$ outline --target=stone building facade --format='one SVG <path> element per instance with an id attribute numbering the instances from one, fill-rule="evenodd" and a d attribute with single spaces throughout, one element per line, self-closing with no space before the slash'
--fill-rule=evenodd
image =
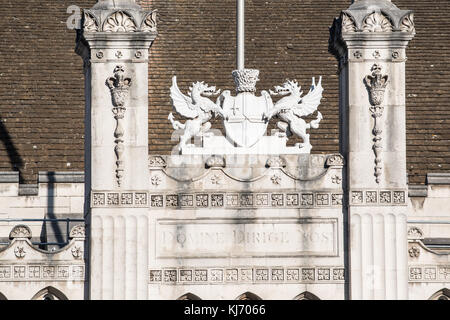
<path id="1" fill-rule="evenodd" d="M 432 72 L 418 56 L 430 47 L 422 42 L 429 11 L 419 6 L 415 18 L 411 1 L 398 1 L 399 8 L 388 0 L 335 1 L 331 6 L 327 1 L 293 2 L 247 1 L 247 63 L 260 70 L 240 68 L 233 72 L 234 24 L 228 21 L 237 1 L 224 1 L 220 4 L 167 1 L 100 0 L 96 3 L 87 2 L 84 11 L 70 11 L 77 31 L 76 52 L 82 59 L 84 79 L 84 99 L 79 97 L 83 81 L 80 75 L 68 78 L 74 90 L 64 89 L 60 97 L 44 96 L 50 115 L 38 127 L 31 148 L 37 152 L 52 141 L 45 136 L 59 133 L 74 140 L 63 143 L 68 146 L 43 156 L 14 146 L 18 130 L 7 131 L 10 122 L 20 123 L 22 113 L 2 115 L 3 171 L 0 177 L 0 299 L 419 299 L 448 299 L 450 286 L 450 178 L 448 156 L 448 89 L 443 86 L 449 81 L 448 66 Z M 85 103 L 84 117 L 66 110 L 60 116 L 48 105 L 78 103 Z M 415 92 L 420 84 L 431 90 L 437 115 L 421 108 L 430 102 Z M 440 76 L 440 84 L 430 87 L 420 79 Z M 51 127 L 61 117 L 68 125 Z M 309 92 L 300 93 L 315 76 Z M 47 86 L 58 88 L 59 81 L 51 82 Z M 7 5 L 14 17 L 15 4 Z M 274 24 L 262 26 L 261 18 Z M 261 41 L 267 34 L 273 43 Z M 439 14 L 449 7 L 443 2 Z"/>

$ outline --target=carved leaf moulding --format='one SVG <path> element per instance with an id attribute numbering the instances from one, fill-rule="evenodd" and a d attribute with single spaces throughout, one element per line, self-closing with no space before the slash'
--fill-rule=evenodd
<path id="1" fill-rule="evenodd" d="M 132 11 L 120 10 L 114 11 L 102 20 L 101 15 L 94 10 L 83 10 L 84 21 L 83 26 L 83 30 L 86 32 L 105 32 L 112 33 L 119 32 L 132 33 L 134 32 L 157 33 L 157 9 L 149 12 L 139 12 L 139 13 Z"/>
<path id="2" fill-rule="evenodd" d="M 363 32 L 366 33 L 383 33 L 400 32 L 415 33 L 414 19 L 414 15 L 411 11 L 399 19 L 394 15 L 391 16 L 383 11 L 374 11 L 364 16 L 357 24 L 350 11 L 343 11 L 340 16 L 340 25 L 342 32 L 347 33 Z M 397 21 L 394 24 L 393 20 Z"/>
<path id="3" fill-rule="evenodd" d="M 333 282 L 342 283 L 345 279 L 345 269 L 342 267 L 300 266 L 284 267 L 251 266 L 247 267 L 215 267 L 201 268 L 189 267 L 175 268 L 153 269 L 149 269 L 149 284 L 164 284 L 168 285 L 189 283 L 192 284 L 212 284 L 255 283 L 310 283 Z"/>

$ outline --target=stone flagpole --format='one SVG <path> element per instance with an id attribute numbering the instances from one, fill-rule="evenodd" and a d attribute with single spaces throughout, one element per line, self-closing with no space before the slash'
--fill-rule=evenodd
<path id="1" fill-rule="evenodd" d="M 86 221 L 90 235 L 89 284 L 89 299 L 146 299 L 148 295 L 147 281 L 148 267 L 148 196 L 149 184 L 148 159 L 148 51 L 157 34 L 156 27 L 156 11 L 150 12 L 143 11 L 133 0 L 100 0 L 93 8 L 84 11 L 81 28 L 78 32 L 76 52 L 83 58 L 85 69 L 86 115 L 85 158 Z"/>
<path id="2" fill-rule="evenodd" d="M 350 299 L 408 299 L 407 232 L 407 197 L 405 94 L 405 75 L 406 47 L 415 34 L 412 11 L 401 10 L 388 0 L 357 0 L 336 19 L 331 29 L 330 50 L 339 60 L 340 98 L 341 152 L 347 160 L 347 177 L 346 190 L 348 197 L 348 225 L 350 241 L 349 245 Z"/>

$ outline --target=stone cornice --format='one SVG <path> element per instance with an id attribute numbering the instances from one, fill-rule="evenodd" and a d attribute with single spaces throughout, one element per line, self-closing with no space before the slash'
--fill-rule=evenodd
<path id="1" fill-rule="evenodd" d="M 40 171 L 39 173 L 38 180 L 39 178 L 39 183 L 84 183 L 84 172 L 52 172 Z"/>
<path id="2" fill-rule="evenodd" d="M 450 185 L 450 173 L 428 173 L 427 176 L 427 184 L 430 185 Z"/>

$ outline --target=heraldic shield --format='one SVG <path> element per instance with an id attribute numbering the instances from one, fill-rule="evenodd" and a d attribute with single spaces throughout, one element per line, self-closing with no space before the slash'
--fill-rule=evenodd
<path id="1" fill-rule="evenodd" d="M 274 105 L 270 96 L 267 92 L 263 91 L 262 96 L 258 97 L 251 93 L 247 92 L 239 93 L 235 98 L 229 95 L 225 95 L 222 107 L 225 113 L 229 115 L 228 119 L 224 119 L 224 126 L 226 133 L 226 138 L 234 144 L 240 147 L 250 148 L 254 145 L 266 134 L 268 123 L 264 116 Z"/>

